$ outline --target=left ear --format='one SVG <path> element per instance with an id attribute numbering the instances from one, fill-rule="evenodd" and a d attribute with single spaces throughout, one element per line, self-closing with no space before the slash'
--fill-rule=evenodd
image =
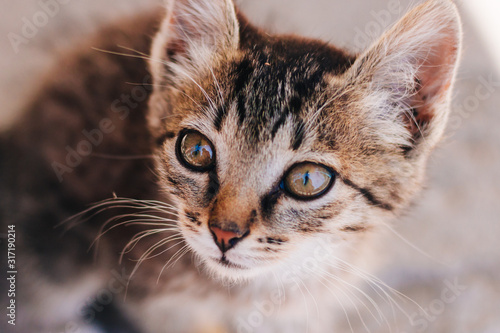
<path id="1" fill-rule="evenodd" d="M 168 85 L 174 88 L 186 81 L 195 79 L 211 68 L 213 61 L 238 48 L 239 42 L 239 26 L 232 0 L 166 0 L 167 15 L 163 22 L 160 30 L 154 40 L 150 65 L 154 78 L 155 84 L 162 85 Z"/>
<path id="2" fill-rule="evenodd" d="M 364 53 L 360 55 L 346 74 L 347 81 L 364 90 L 362 100 L 370 116 L 377 121 L 384 120 L 386 128 L 382 128 L 383 136 L 387 139 L 400 142 L 408 156 L 416 156 L 431 149 L 441 137 L 445 127 L 449 111 L 450 97 L 460 54 L 461 40 L 462 36 L 460 19 L 456 8 L 451 0 L 430 0 L 414 8 L 388 31 Z"/>

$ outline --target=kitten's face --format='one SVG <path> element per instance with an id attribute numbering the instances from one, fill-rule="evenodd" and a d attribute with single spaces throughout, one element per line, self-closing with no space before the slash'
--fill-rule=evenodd
<path id="1" fill-rule="evenodd" d="M 183 16 L 168 18 L 168 37 L 161 32 L 155 44 L 153 55 L 164 56 L 166 48 L 168 69 L 155 80 L 172 88 L 156 90 L 151 100 L 153 133 L 163 138 L 157 152 L 157 164 L 162 184 L 178 205 L 180 229 L 189 246 L 217 276 L 234 280 L 283 269 L 302 258 L 313 257 L 321 241 L 336 247 L 331 259 L 345 254 L 347 248 L 353 248 L 367 233 L 407 204 L 419 186 L 428 149 L 428 141 L 435 141 L 433 123 L 435 106 L 424 102 L 435 99 L 435 91 L 426 92 L 423 88 L 426 72 L 408 82 L 380 82 L 380 87 L 372 87 L 378 74 L 376 55 L 368 53 L 358 60 L 322 43 L 287 37 L 268 37 L 250 27 L 240 30 L 230 2 L 221 1 L 228 24 L 217 33 L 226 34 L 222 45 L 202 38 L 199 45 L 190 45 L 199 34 L 194 21 L 181 27 Z M 417 131 L 403 109 L 414 103 L 413 115 Z M 213 44 L 215 56 L 205 49 Z M 152 65 L 153 72 L 161 69 Z M 406 95 L 412 89 L 418 92 Z M 190 38 L 182 39 L 191 32 Z"/>
<path id="2" fill-rule="evenodd" d="M 329 52 L 301 44 L 301 54 L 280 59 L 272 52 L 240 54 L 217 68 L 213 68 L 214 75 L 185 85 L 178 97 L 168 127 L 174 136 L 166 140 L 160 151 L 159 167 L 162 171 L 164 184 L 179 204 L 179 225 L 187 242 L 214 272 L 233 278 L 250 276 L 274 268 L 281 268 L 285 262 L 312 255 L 319 237 L 353 238 L 355 232 L 361 234 L 373 227 L 377 217 L 390 211 L 401 200 L 392 192 L 397 192 L 400 168 L 405 167 L 403 150 L 396 145 L 384 147 L 375 133 L 368 130 L 370 119 L 362 119 L 352 102 L 357 97 L 345 90 L 339 77 L 336 84 L 332 83 L 333 73 L 346 65 L 351 58 L 344 57 L 339 64 L 321 61 Z M 219 230 L 235 233 L 225 236 Z M 332 102 L 333 95 L 344 95 Z M 378 182 L 378 186 L 361 187 Z M 395 169 L 384 163 L 393 163 Z"/>

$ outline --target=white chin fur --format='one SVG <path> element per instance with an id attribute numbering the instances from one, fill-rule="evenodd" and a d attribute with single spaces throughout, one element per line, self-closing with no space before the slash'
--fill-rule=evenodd
<path id="1" fill-rule="evenodd" d="M 187 242 L 196 256 L 200 263 L 206 270 L 210 277 L 223 283 L 233 284 L 248 281 L 270 272 L 273 268 L 273 265 L 257 266 L 253 265 L 249 266 L 232 259 L 228 254 L 229 262 L 240 267 L 231 267 L 218 262 L 222 255 L 219 250 L 208 249 L 204 246 L 195 241 L 186 239 Z"/>
<path id="2" fill-rule="evenodd" d="M 247 281 L 255 278 L 259 276 L 263 273 L 264 269 L 254 267 L 250 268 L 243 268 L 229 267 L 222 264 L 204 256 L 198 255 L 201 257 L 204 264 L 207 270 L 212 277 L 224 283 L 237 283 Z"/>

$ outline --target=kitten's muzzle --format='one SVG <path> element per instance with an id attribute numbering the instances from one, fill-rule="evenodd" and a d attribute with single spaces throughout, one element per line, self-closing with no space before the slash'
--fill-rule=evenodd
<path id="1" fill-rule="evenodd" d="M 224 253 L 235 246 L 235 245 L 249 234 L 250 230 L 248 229 L 242 230 L 234 223 L 228 223 L 223 227 L 212 223 L 208 226 L 213 236 L 215 242 L 219 249 Z"/>

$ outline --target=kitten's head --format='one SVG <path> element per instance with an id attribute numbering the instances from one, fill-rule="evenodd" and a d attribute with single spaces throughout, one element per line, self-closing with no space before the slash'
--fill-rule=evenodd
<path id="1" fill-rule="evenodd" d="M 151 65 L 155 80 L 155 90 L 150 101 L 150 127 L 158 141 L 157 164 L 162 184 L 178 205 L 180 228 L 189 246 L 216 275 L 233 279 L 244 278 L 285 267 L 291 262 L 313 255 L 319 243 L 341 245 L 330 256 L 341 256 L 368 232 L 406 207 L 419 188 L 428 155 L 442 134 L 448 114 L 450 95 L 460 49 L 461 29 L 458 15 L 451 1 L 431 0 L 414 9 L 362 54 L 354 56 L 322 42 L 290 36 L 274 36 L 257 30 L 238 14 L 230 0 L 177 0 L 169 2 L 166 18 L 154 42 Z"/>

